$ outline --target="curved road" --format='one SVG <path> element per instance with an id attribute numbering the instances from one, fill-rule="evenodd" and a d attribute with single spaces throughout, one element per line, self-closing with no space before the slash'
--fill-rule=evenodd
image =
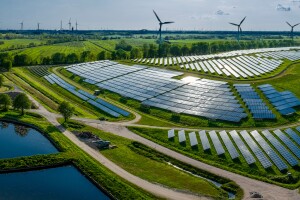
<path id="1" fill-rule="evenodd" d="M 136 141 L 155 149 L 160 152 L 183 162 L 187 163 L 196 167 L 227 178 L 236 182 L 244 191 L 245 195 L 243 199 L 249 199 L 249 192 L 255 191 L 261 193 L 264 197 L 264 199 L 277 200 L 300 200 L 300 195 L 297 190 L 291 190 L 267 183 L 239 175 L 204 163 L 178 153 L 153 142 L 138 135 L 128 130 L 125 126 L 131 125 L 137 121 L 136 119 L 129 122 L 101 122 L 97 120 L 77 118 L 73 118 L 86 124 L 110 133 Z M 39 110 L 34 111 L 45 117 L 50 123 L 59 128 L 61 132 L 77 145 L 90 155 L 115 173 L 132 183 L 155 195 L 169 199 L 208 199 L 205 197 L 201 197 L 176 191 L 151 183 L 133 175 L 124 170 L 109 160 L 97 151 L 93 149 L 81 141 L 68 131 L 62 128 L 62 126 L 57 122 L 57 118 L 62 116 L 50 112 L 32 98 L 31 99 L 34 103 L 39 106 Z M 141 117 L 136 113 L 138 120 L 139 119 Z"/>

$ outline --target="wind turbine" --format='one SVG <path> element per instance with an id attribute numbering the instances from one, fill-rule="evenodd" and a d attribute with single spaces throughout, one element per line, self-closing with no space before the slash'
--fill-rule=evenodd
<path id="1" fill-rule="evenodd" d="M 291 27 L 291 39 L 294 40 L 294 27 L 298 26 L 300 23 L 296 24 L 292 26 L 289 22 L 285 22 Z"/>
<path id="2" fill-rule="evenodd" d="M 240 34 L 242 33 L 242 29 L 241 26 L 244 21 L 246 18 L 245 16 L 239 24 L 233 23 L 228 23 L 234 26 L 237 26 L 238 27 L 238 31 L 237 36 L 238 44 L 240 41 Z"/>
<path id="3" fill-rule="evenodd" d="M 20 24 L 21 26 L 21 30 L 23 30 L 24 21 L 23 23 L 23 20 Z"/>
<path id="4" fill-rule="evenodd" d="M 68 26 L 69 24 L 69 30 L 73 29 L 72 28 L 71 17 L 69 20 Z"/>
<path id="5" fill-rule="evenodd" d="M 63 21 L 61 19 L 60 24 L 60 31 L 64 30 L 63 29 Z"/>
<path id="6" fill-rule="evenodd" d="M 159 36 L 160 34 L 159 40 L 159 44 L 163 43 L 162 42 L 162 38 L 161 36 L 162 26 L 165 24 L 170 24 L 175 22 L 171 21 L 167 22 L 162 22 L 155 11 L 153 10 L 154 13 L 156 17 L 159 22 L 159 27 L 160 25 L 159 30 Z"/>
<path id="7" fill-rule="evenodd" d="M 76 23 L 75 26 L 76 24 L 76 29 L 75 29 L 77 32 L 78 28 L 79 23 L 78 25 L 77 21 L 76 19 Z"/>
<path id="8" fill-rule="evenodd" d="M 38 22 L 37 25 L 37 29 L 39 32 L 40 28 L 40 24 L 42 24 Z"/>

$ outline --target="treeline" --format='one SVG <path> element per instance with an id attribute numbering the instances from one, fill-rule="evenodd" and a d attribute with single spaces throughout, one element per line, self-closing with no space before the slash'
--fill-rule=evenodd
<path id="1" fill-rule="evenodd" d="M 160 48 L 156 45 L 151 44 L 149 45 L 145 44 L 142 48 L 135 47 L 131 49 L 127 56 L 131 58 L 131 59 L 138 58 L 164 57 L 173 56 L 203 55 L 218 53 L 236 50 L 254 49 L 261 48 L 266 48 L 283 47 L 300 45 L 300 43 L 296 42 L 292 43 L 291 40 L 256 40 L 252 41 L 241 41 L 239 45 L 237 41 L 224 41 L 206 42 L 202 42 L 194 43 L 190 46 L 184 45 L 164 43 L 160 46 Z"/>

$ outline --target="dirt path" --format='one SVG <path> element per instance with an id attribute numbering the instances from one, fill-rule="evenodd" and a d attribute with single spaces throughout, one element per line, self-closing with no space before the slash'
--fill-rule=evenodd
<path id="1" fill-rule="evenodd" d="M 297 190 L 291 190 L 267 183 L 239 175 L 204 163 L 193 159 L 166 148 L 140 136 L 133 133 L 126 128 L 127 124 L 132 126 L 133 122 L 108 122 L 89 119 L 73 118 L 94 127 L 114 134 L 123 137 L 139 142 L 152 148 L 164 154 L 188 164 L 190 164 L 200 169 L 203 169 L 220 176 L 225 177 L 236 182 L 244 191 L 245 195 L 243 199 L 249 199 L 249 192 L 253 191 L 260 192 L 264 197 L 264 199 L 277 200 L 299 200 L 300 196 Z M 106 158 L 98 152 L 79 140 L 71 133 L 60 126 L 56 119 L 60 115 L 49 112 L 40 104 L 30 97 L 35 104 L 41 109 L 33 111 L 42 115 L 55 126 L 57 126 L 66 136 L 83 150 L 115 173 L 132 183 L 155 195 L 169 199 L 207 199 L 204 197 L 199 197 L 165 188 L 161 186 L 151 183 L 133 175 L 124 170 Z M 138 125 L 142 127 L 149 127 L 142 125 Z M 160 126 L 155 128 L 161 128 Z M 163 128 L 167 129 L 169 128 L 165 127 Z"/>
<path id="2" fill-rule="evenodd" d="M 174 158 L 183 162 L 194 166 L 200 169 L 203 169 L 220 176 L 225 177 L 236 182 L 244 191 L 245 196 L 244 199 L 248 199 L 249 193 L 253 191 L 259 192 L 263 195 L 265 199 L 276 200 L 299 200 L 300 196 L 297 190 L 291 190 L 287 189 L 260 181 L 256 180 L 246 177 L 215 167 L 209 165 L 193 159 L 171 150 L 155 143 L 138 135 L 135 134 L 127 129 L 126 127 L 106 124 L 88 123 L 90 125 L 96 128 L 127 138 L 132 140 L 137 141 L 154 149 L 164 154 Z"/>
<path id="3" fill-rule="evenodd" d="M 129 173 L 108 159 L 104 156 L 98 151 L 92 148 L 83 142 L 79 140 L 76 136 L 69 131 L 64 128 L 58 123 L 57 118 L 59 115 L 51 113 L 48 111 L 36 101 L 33 98 L 29 97 L 35 104 L 39 106 L 39 110 L 35 110 L 34 112 L 38 113 L 44 116 L 50 123 L 58 128 L 63 134 L 84 151 L 95 159 L 110 170 L 121 177 L 130 182 L 155 195 L 156 196 L 161 197 L 167 199 L 192 200 L 196 199 L 201 200 L 207 200 L 211 198 L 197 196 L 195 195 L 177 191 L 149 182 Z"/>

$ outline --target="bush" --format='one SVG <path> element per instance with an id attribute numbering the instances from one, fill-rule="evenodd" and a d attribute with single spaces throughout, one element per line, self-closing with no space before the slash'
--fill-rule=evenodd
<path id="1" fill-rule="evenodd" d="M 171 120 L 171 121 L 178 122 L 180 121 L 180 114 L 176 113 L 172 113 Z"/>
<path id="2" fill-rule="evenodd" d="M 141 111 L 145 113 L 148 113 L 149 115 L 150 111 L 150 107 L 146 105 L 142 104 L 141 103 L 140 110 Z"/>

